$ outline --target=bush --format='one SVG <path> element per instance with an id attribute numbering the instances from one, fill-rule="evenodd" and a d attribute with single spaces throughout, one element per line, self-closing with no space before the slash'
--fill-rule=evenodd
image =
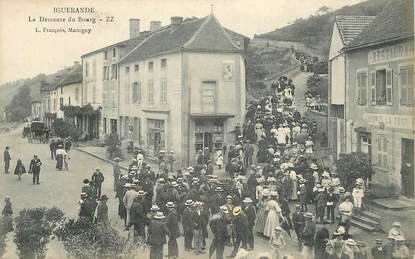
<path id="1" fill-rule="evenodd" d="M 46 256 L 47 248 L 47 244 L 55 228 L 60 222 L 63 219 L 64 213 L 57 208 L 47 209 L 43 207 L 41 208 L 23 209 L 15 220 L 16 224 L 15 236 L 14 240 L 17 247 L 19 258 L 43 258 Z"/>
<path id="2" fill-rule="evenodd" d="M 115 229 L 109 224 L 95 224 L 82 217 L 76 220 L 71 219 L 64 224 L 55 232 L 58 239 L 63 242 L 65 251 L 71 256 L 81 259 L 102 258 L 114 259 L 121 258 L 125 259 L 138 257 L 139 259 L 141 254 L 133 252 L 142 245 L 139 243 L 134 243 L 128 242 L 128 239 L 121 237 Z"/>
<path id="3" fill-rule="evenodd" d="M 56 120 L 53 126 L 55 132 L 57 136 L 62 138 L 71 137 L 71 138 L 73 141 L 77 141 L 80 137 L 81 136 L 81 132 L 76 126 L 72 124 L 61 120 Z"/>
<path id="4" fill-rule="evenodd" d="M 357 178 L 362 178 L 366 181 L 373 173 L 371 166 L 369 162 L 369 158 L 367 154 L 360 152 L 355 152 L 348 154 L 340 154 L 339 159 L 335 162 L 338 174 L 341 181 L 346 190 L 350 190 L 354 185 Z"/>
<path id="5" fill-rule="evenodd" d="M 9 217 L 3 217 L 1 218 L 0 219 L 0 257 L 1 259 L 3 254 L 4 254 L 6 246 L 6 242 L 5 242 L 7 234 L 9 231 L 13 231 L 9 228 L 9 220 L 11 220 L 11 218 Z"/>
<path id="6" fill-rule="evenodd" d="M 109 154 L 109 158 L 111 159 L 115 157 L 118 157 L 122 159 L 123 157 L 121 150 L 121 142 L 119 137 L 117 133 L 112 133 L 106 137 L 105 142 L 105 143 L 108 147 L 107 146 L 107 151 Z"/>

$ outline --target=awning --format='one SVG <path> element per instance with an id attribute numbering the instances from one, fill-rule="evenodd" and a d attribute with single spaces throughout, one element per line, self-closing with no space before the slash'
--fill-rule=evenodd
<path id="1" fill-rule="evenodd" d="M 357 133 L 368 134 L 370 133 L 366 127 L 357 127 L 353 130 Z"/>
<path id="2" fill-rule="evenodd" d="M 235 117 L 235 115 L 226 113 L 193 113 L 189 116 L 193 119 L 224 119 L 231 118 Z"/>

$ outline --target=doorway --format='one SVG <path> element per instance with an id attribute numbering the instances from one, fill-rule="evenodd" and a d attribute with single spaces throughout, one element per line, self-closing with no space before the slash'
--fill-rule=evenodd
<path id="1" fill-rule="evenodd" d="M 154 156 L 155 156 L 160 153 L 161 141 L 161 133 L 158 131 L 154 131 Z"/>
<path id="2" fill-rule="evenodd" d="M 212 133 L 210 132 L 204 132 L 203 148 L 209 147 L 207 148 L 209 148 L 209 152 L 212 152 L 213 150 L 213 144 Z"/>
<path id="3" fill-rule="evenodd" d="M 414 141 L 415 140 L 402 138 L 401 158 L 401 177 L 402 195 L 408 197 L 413 198 L 414 196 Z"/>

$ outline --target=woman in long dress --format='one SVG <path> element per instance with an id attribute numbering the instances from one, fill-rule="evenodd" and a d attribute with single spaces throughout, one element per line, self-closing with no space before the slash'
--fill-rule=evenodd
<path id="1" fill-rule="evenodd" d="M 274 231 L 277 226 L 280 226 L 280 216 L 282 219 L 281 209 L 277 201 L 278 197 L 278 195 L 275 191 L 271 193 L 271 198 L 268 202 L 266 208 L 268 212 L 267 218 L 265 223 L 264 234 L 267 237 L 271 237 Z"/>
<path id="2" fill-rule="evenodd" d="M 264 189 L 263 193 L 262 194 L 262 199 L 259 200 L 256 206 L 258 211 L 255 226 L 255 231 L 258 233 L 263 234 L 264 232 L 265 224 L 267 217 L 268 213 L 267 209 L 267 205 L 269 198 L 269 193 L 268 189 Z"/>

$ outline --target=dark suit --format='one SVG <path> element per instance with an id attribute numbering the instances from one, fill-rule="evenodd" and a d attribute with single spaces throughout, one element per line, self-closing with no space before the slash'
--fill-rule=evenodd
<path id="1" fill-rule="evenodd" d="M 256 214 L 255 209 L 253 205 L 249 205 L 249 206 L 244 208 L 244 213 L 246 214 L 248 223 L 247 236 L 247 242 L 250 248 L 253 249 L 254 249 L 254 239 L 253 230 L 255 223 L 256 218 Z"/>
<path id="2" fill-rule="evenodd" d="M 242 241 L 242 248 L 247 249 L 247 245 L 248 225 L 248 221 L 247 217 L 244 212 L 242 212 L 237 216 L 235 217 L 234 221 L 235 233 L 235 237 L 234 248 L 231 255 L 235 256 L 237 254 L 239 247 Z"/>
<path id="3" fill-rule="evenodd" d="M 377 248 L 378 247 L 374 247 L 373 249 L 372 247 L 371 253 L 374 259 L 387 259 L 386 251 L 387 250 L 383 249 L 379 251 Z"/>
<path id="4" fill-rule="evenodd" d="M 9 169 L 10 163 L 11 158 L 8 150 L 5 150 L 4 153 L 4 157 L 5 169 L 5 173 L 8 173 Z"/>
<path id="5" fill-rule="evenodd" d="M 134 225 L 134 236 L 135 240 L 139 235 L 144 241 L 145 239 L 145 233 L 146 217 L 146 213 L 144 209 L 143 202 L 142 200 L 138 199 L 136 199 L 131 206 L 130 211 L 130 224 Z"/>
<path id="6" fill-rule="evenodd" d="M 42 163 L 41 162 L 38 158 L 33 158 L 30 163 L 29 170 L 32 172 L 33 176 L 33 184 L 35 184 L 35 182 L 39 184 L 40 167 Z"/>
<path id="7" fill-rule="evenodd" d="M 317 231 L 315 237 L 315 242 L 314 255 L 315 259 L 324 259 L 325 257 L 326 240 L 330 239 L 329 238 L 329 232 L 327 228 L 323 227 Z"/>
<path id="8" fill-rule="evenodd" d="M 178 255 L 178 248 L 177 239 L 180 235 L 179 224 L 179 217 L 177 212 L 176 209 L 172 209 L 167 216 L 166 221 L 166 226 L 170 233 L 168 244 L 168 253 L 169 257 L 177 257 Z"/>
<path id="9" fill-rule="evenodd" d="M 349 255 L 345 254 L 346 253 L 341 253 L 341 255 L 339 256 L 336 254 L 330 254 L 328 258 L 329 259 L 350 259 Z"/>
<path id="10" fill-rule="evenodd" d="M 223 259 L 223 255 L 226 241 L 228 235 L 227 230 L 227 223 L 225 217 L 220 214 L 217 214 L 213 215 L 209 225 L 214 236 L 214 237 L 211 244 L 209 254 L 211 255 L 216 249 L 216 259 Z"/>
<path id="11" fill-rule="evenodd" d="M 163 246 L 166 242 L 166 235 L 169 235 L 169 232 L 164 221 L 163 220 L 153 219 L 150 224 L 149 231 L 148 243 L 150 246 L 150 259 L 163 259 Z"/>
<path id="12" fill-rule="evenodd" d="M 192 210 L 190 207 L 186 207 L 183 212 L 182 221 L 183 228 L 184 234 L 184 238 L 185 250 L 188 250 L 192 248 L 193 230 L 193 224 L 191 214 L 192 216 Z"/>
<path id="13" fill-rule="evenodd" d="M 297 212 L 297 211 L 292 214 L 292 219 L 293 227 L 295 231 L 298 241 L 298 245 L 300 249 L 301 247 L 302 238 L 301 235 L 305 225 L 305 220 L 304 216 L 302 212 Z"/>

